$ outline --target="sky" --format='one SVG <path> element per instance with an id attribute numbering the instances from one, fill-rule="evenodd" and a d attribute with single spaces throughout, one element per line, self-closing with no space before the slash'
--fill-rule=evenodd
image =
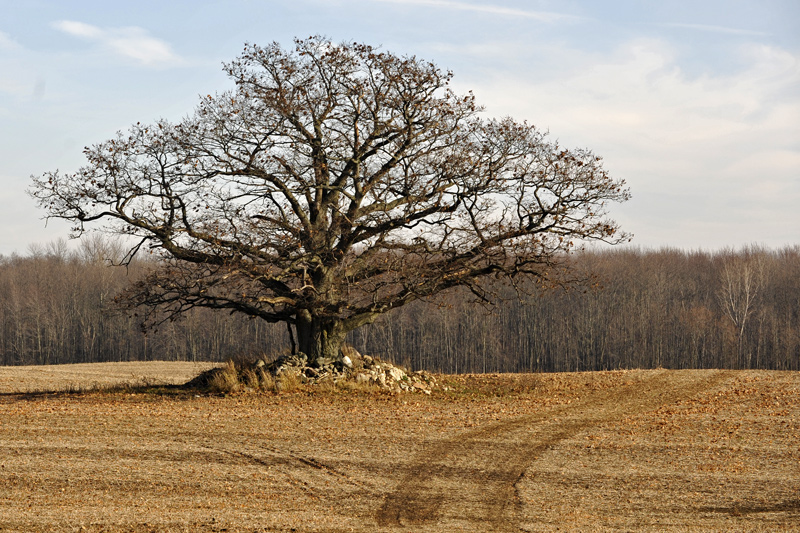
<path id="1" fill-rule="evenodd" d="M 222 63 L 238 57 L 245 43 L 292 45 L 292 38 L 321 34 L 335 41 L 360 41 L 399 55 L 415 55 L 454 72 L 453 88 L 460 94 L 472 90 L 488 117 L 510 117 L 536 125 L 567 148 L 588 148 L 601 157 L 612 176 L 627 181 L 633 199 L 608 206 L 609 216 L 634 236 L 631 246 L 711 251 L 757 244 L 775 248 L 800 244 L 800 3 L 796 0 L 526 0 L 302 0 L 82 1 L 0 0 L 0 255 L 26 254 L 30 246 L 69 237 L 68 223 L 45 219 L 27 192 L 31 176 L 54 170 L 74 172 L 84 163 L 83 147 L 104 141 L 137 122 L 150 123 L 162 118 L 175 121 L 192 112 L 200 96 L 230 89 L 233 85 L 222 71 Z"/>

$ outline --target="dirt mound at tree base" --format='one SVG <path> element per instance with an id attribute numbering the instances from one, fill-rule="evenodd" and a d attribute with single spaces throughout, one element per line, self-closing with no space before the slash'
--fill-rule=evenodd
<path id="1" fill-rule="evenodd" d="M 410 372 L 403 368 L 368 355 L 362 355 L 352 347 L 345 346 L 337 358 L 318 358 L 313 362 L 303 353 L 281 356 L 269 363 L 262 359 L 245 362 L 229 361 L 225 366 L 208 370 L 186 383 L 183 387 L 216 392 L 226 392 L 267 390 L 278 391 L 294 390 L 303 385 L 322 385 L 347 388 L 372 386 L 384 390 L 396 392 L 417 392 L 428 394 L 438 385 L 433 376 L 423 371 Z"/>

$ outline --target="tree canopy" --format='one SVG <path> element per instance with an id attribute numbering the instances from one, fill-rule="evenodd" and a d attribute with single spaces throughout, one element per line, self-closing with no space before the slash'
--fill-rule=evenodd
<path id="1" fill-rule="evenodd" d="M 31 192 L 49 216 L 73 221 L 75 236 L 92 227 L 137 238 L 129 257 L 145 246 L 164 256 L 160 267 L 128 291 L 128 300 L 170 319 L 196 306 L 223 309 L 295 327 L 300 350 L 313 358 L 335 355 L 348 332 L 374 320 L 379 314 L 457 286 L 468 287 L 478 298 L 487 298 L 487 280 L 543 277 L 556 259 L 584 239 L 616 243 L 627 237 L 604 212 L 608 201 L 624 201 L 630 196 L 622 180 L 611 179 L 598 156 L 586 149 L 565 150 L 533 126 L 510 119 L 485 119 L 471 94 L 457 95 L 449 88 L 452 74 L 416 57 L 398 56 L 367 45 L 310 37 L 286 51 L 277 43 L 264 47 L 250 44 L 224 69 L 236 84 L 231 91 L 203 97 L 193 114 L 176 123 L 137 124 L 113 138 L 85 149 L 87 164 L 74 173 L 49 172 L 34 177 Z"/>

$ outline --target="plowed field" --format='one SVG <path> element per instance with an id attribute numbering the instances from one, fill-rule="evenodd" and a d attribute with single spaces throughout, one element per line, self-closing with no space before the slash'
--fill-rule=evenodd
<path id="1" fill-rule="evenodd" d="M 530 375 L 440 376 L 452 390 L 425 395 L 396 395 L 364 391 L 235 395 L 227 397 L 124 389 L 113 391 L 51 393 L 37 380 L 33 395 L 19 386 L 29 369 L 0 368 L 0 531 L 558 531 L 800 531 L 800 373 L 752 371 L 639 371 Z M 179 367 L 151 365 L 137 369 L 140 382 L 175 382 Z M 80 380 L 73 375 L 69 390 L 81 389 Z M 196 367 L 181 370 L 191 376 Z M 64 390 L 53 380 L 52 390 Z"/>

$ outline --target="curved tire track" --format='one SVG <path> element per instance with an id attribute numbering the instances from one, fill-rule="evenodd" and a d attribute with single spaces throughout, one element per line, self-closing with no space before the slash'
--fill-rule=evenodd
<path id="1" fill-rule="evenodd" d="M 552 446 L 591 427 L 601 425 L 687 399 L 726 379 L 730 373 L 723 371 L 691 372 L 680 375 L 669 370 L 646 374 L 634 383 L 614 387 L 589 394 L 572 403 L 477 429 L 437 443 L 413 460 L 409 471 L 393 493 L 387 495 L 375 518 L 380 526 L 413 526 L 434 525 L 446 519 L 467 526 L 480 524 L 487 530 L 518 530 L 520 501 L 515 486 L 533 462 Z"/>

